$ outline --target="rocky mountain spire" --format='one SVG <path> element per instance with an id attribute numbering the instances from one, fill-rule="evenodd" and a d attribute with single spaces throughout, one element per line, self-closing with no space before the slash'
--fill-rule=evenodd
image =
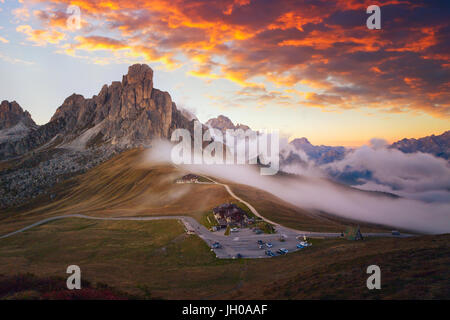
<path id="1" fill-rule="evenodd" d="M 104 85 L 98 94 L 86 100 L 82 95 L 74 94 L 65 99 L 64 103 L 58 108 L 49 123 L 39 128 L 36 137 L 24 137 L 29 140 L 22 143 L 25 147 L 16 152 L 12 152 L 9 156 L 13 156 L 27 151 L 52 139 L 57 135 L 59 143 L 58 147 L 84 149 L 97 145 L 110 144 L 125 148 L 149 144 L 153 138 L 170 138 L 171 132 L 177 128 L 189 128 L 190 122 L 177 108 L 170 95 L 153 87 L 153 71 L 147 64 L 136 64 L 129 67 L 127 74 L 123 76 L 122 81 L 115 81 L 109 85 Z M 0 156 L 3 148 L 0 144 Z"/>

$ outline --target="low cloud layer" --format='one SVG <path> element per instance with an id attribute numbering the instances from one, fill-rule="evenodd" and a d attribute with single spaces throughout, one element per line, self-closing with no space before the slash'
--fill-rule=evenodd
<path id="1" fill-rule="evenodd" d="M 390 149 L 376 145 L 364 146 L 349 153 L 343 160 L 331 163 L 327 165 L 323 168 L 333 177 L 341 181 L 355 185 L 360 189 L 390 192 L 403 197 L 428 201 L 450 202 L 450 167 L 447 161 L 429 154 L 421 153 L 417 153 L 407 154 L 395 149 Z"/>
<path id="2" fill-rule="evenodd" d="M 450 232 L 450 202 L 441 202 L 429 203 L 413 199 L 401 198 L 397 199 L 377 194 L 372 194 L 334 184 L 324 179 L 312 177 L 300 179 L 290 179 L 286 178 L 261 176 L 255 166 L 217 165 L 183 165 L 189 170 L 242 184 L 249 185 L 266 191 L 288 202 L 301 208 L 319 210 L 345 218 L 390 226 L 425 233 L 437 234 Z M 161 143 L 152 147 L 147 154 L 148 163 L 163 162 L 170 162 L 170 155 L 171 145 L 167 143 Z M 408 177 L 400 175 L 399 180 L 386 180 L 396 182 L 402 186 L 407 186 Z M 342 160 L 353 165 L 358 162 L 353 158 L 361 157 L 359 152 L 355 156 Z M 415 165 L 411 163 L 411 167 L 407 166 L 406 173 L 414 172 Z M 428 190 L 426 182 L 421 182 L 421 188 Z M 434 168 L 423 171 L 436 174 Z M 391 170 L 395 170 L 395 165 L 391 164 Z M 343 163 L 339 164 L 344 167 L 347 165 Z M 363 149 L 362 153 L 368 152 Z"/>
<path id="3" fill-rule="evenodd" d="M 317 159 L 311 158 L 302 150 L 289 145 L 285 148 L 281 154 L 284 160 L 281 169 L 286 172 L 304 176 L 321 177 L 328 177 L 338 182 L 346 184 L 362 190 L 388 192 L 402 197 L 430 202 L 445 202 L 450 203 L 450 166 L 447 160 L 428 154 L 419 152 L 413 153 L 405 153 L 393 148 L 389 148 L 388 144 L 383 139 L 371 139 L 370 145 L 351 150 L 347 150 L 342 158 L 338 157 L 327 163 L 319 163 Z"/>

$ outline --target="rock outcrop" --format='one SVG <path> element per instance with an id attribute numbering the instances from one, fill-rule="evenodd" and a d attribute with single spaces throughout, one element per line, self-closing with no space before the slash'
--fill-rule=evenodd
<path id="1" fill-rule="evenodd" d="M 4 170 L 0 170 L 0 208 L 4 208 L 19 205 L 33 198 L 47 194 L 54 185 L 83 172 L 107 160 L 127 148 L 150 144 L 155 138 L 169 138 L 176 128 L 185 128 L 192 131 L 194 124 L 179 111 L 168 93 L 153 88 L 153 71 L 149 66 L 137 64 L 130 67 L 127 74 L 119 81 L 103 86 L 98 95 L 88 99 L 76 94 L 69 96 L 57 110 L 49 122 L 41 126 L 36 126 L 27 112 L 23 111 L 17 103 L 5 102 L 1 103 L 0 118 L 3 130 L 0 130 L 0 160 L 17 157 L 14 161 L 10 161 Z M 55 197 L 50 193 L 50 200 Z M 25 129 L 19 132 L 18 127 Z"/>
<path id="2" fill-rule="evenodd" d="M 16 101 L 9 102 L 5 100 L 1 102 L 0 107 L 0 130 L 8 129 L 13 127 L 20 123 L 21 123 L 25 126 L 30 127 L 35 127 L 36 125 L 32 119 L 30 114 L 26 111 L 24 111 Z"/>
<path id="3" fill-rule="evenodd" d="M 169 138 L 172 131 L 177 128 L 189 126 L 189 121 L 182 116 L 171 99 L 169 93 L 153 88 L 153 70 L 147 65 L 136 64 L 130 67 L 127 75 L 123 76 L 122 82 L 113 82 L 110 86 L 104 85 L 99 94 L 90 99 L 86 99 L 80 95 L 72 95 L 65 100 L 62 106 L 58 108 L 51 121 L 62 119 L 66 120 L 65 141 L 75 138 L 90 128 L 98 127 L 95 139 L 108 143 L 125 147 L 132 147 L 148 143 L 155 138 Z"/>
<path id="4" fill-rule="evenodd" d="M 24 138 L 36 130 L 38 127 L 32 119 L 30 114 L 26 111 L 23 110 L 17 102 L 2 101 L 0 105 L 0 159 L 22 152 L 24 149 L 21 142 Z"/>
<path id="5" fill-rule="evenodd" d="M 0 159 L 17 156 L 44 144 L 52 142 L 60 147 L 74 149 L 84 149 L 101 145 L 114 145 L 124 149 L 149 144 L 154 138 L 170 138 L 171 132 L 177 128 L 189 128 L 191 123 L 178 109 L 168 93 L 153 88 L 153 70 L 145 64 L 136 64 L 129 67 L 128 74 L 124 75 L 121 82 L 116 81 L 109 85 L 104 85 L 98 95 L 86 100 L 82 95 L 74 94 L 65 99 L 64 103 L 58 108 L 49 123 L 38 128 L 22 139 L 12 144 L 0 145 Z"/>

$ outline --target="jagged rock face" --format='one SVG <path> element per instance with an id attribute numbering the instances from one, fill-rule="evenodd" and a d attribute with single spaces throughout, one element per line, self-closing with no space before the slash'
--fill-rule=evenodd
<path id="1" fill-rule="evenodd" d="M 153 88 L 153 71 L 149 66 L 142 64 L 137 64 L 129 67 L 128 74 L 124 75 L 121 82 L 116 81 L 109 85 L 104 85 L 98 95 L 88 99 L 76 94 L 69 96 L 57 110 L 49 122 L 13 146 L 4 147 L 0 146 L 0 157 L 4 158 L 21 154 L 58 137 L 60 146 L 83 148 L 91 146 L 93 141 L 97 144 L 111 144 L 126 148 L 148 144 L 155 138 L 170 138 L 172 131 L 178 128 L 186 128 L 191 130 L 192 125 L 189 120 L 184 117 L 172 101 L 169 93 Z"/>
<path id="2" fill-rule="evenodd" d="M 429 153 L 442 158 L 449 160 L 450 158 L 450 131 L 446 131 L 446 132 L 440 135 L 436 136 L 434 135 L 425 137 L 418 139 L 403 139 L 392 144 L 389 148 L 394 148 L 399 150 L 405 153 L 411 153 L 418 152 Z"/>
<path id="3" fill-rule="evenodd" d="M 242 124 L 238 124 L 235 126 L 231 120 L 227 117 L 220 114 L 217 118 L 213 118 L 208 120 L 206 123 L 207 126 L 218 129 L 223 132 L 227 130 L 236 130 L 241 129 L 245 131 L 249 129 L 251 129 L 247 126 Z"/>
<path id="4" fill-rule="evenodd" d="M 132 146 L 147 143 L 154 138 L 168 138 L 172 130 L 182 125 L 187 125 L 189 121 L 180 115 L 169 94 L 153 88 L 153 70 L 146 65 L 137 64 L 130 67 L 127 75 L 123 76 L 122 82 L 113 82 L 110 86 L 104 85 L 99 94 L 91 99 L 86 99 L 79 95 L 73 95 L 67 98 L 52 118 L 51 121 L 62 118 L 66 119 L 67 125 L 65 134 L 74 136 L 79 134 L 85 130 L 101 124 L 100 132 L 105 142 L 127 146 Z M 176 115 L 176 123 L 172 123 L 174 114 Z"/>
<path id="5" fill-rule="evenodd" d="M 24 111 L 16 101 L 9 102 L 5 100 L 1 102 L 0 107 L 0 130 L 8 129 L 16 125 L 21 122 L 26 126 L 32 127 L 37 125 L 35 123 L 32 119 L 30 114 L 26 111 Z"/>
<path id="6" fill-rule="evenodd" d="M 21 152 L 25 150 L 23 145 L 21 142 L 25 137 L 37 129 L 38 127 L 32 119 L 28 112 L 23 110 L 17 102 L 13 101 L 14 102 L 3 101 L 0 105 L 0 159 L 2 159 Z"/>

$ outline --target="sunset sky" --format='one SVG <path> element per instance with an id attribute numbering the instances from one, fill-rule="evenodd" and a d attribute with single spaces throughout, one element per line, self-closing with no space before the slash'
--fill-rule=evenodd
<path id="1" fill-rule="evenodd" d="M 154 70 L 155 87 L 169 92 L 177 105 L 194 111 L 202 122 L 222 113 L 255 129 L 278 128 L 284 136 L 291 138 L 305 136 L 314 144 L 358 146 L 375 137 L 392 141 L 406 137 L 418 137 L 441 133 L 450 129 L 450 0 L 410 0 L 365 1 L 359 0 L 318 1 L 210 0 L 76 0 L 0 0 L 0 100 L 16 100 L 40 124 L 46 123 L 67 96 L 75 92 L 90 97 L 99 92 L 103 84 L 122 79 L 131 63 L 148 63 Z M 366 26 L 366 8 L 374 3 L 381 7 L 381 30 L 369 30 Z M 81 8 L 81 29 L 68 29 L 66 10 L 71 3 Z"/>

